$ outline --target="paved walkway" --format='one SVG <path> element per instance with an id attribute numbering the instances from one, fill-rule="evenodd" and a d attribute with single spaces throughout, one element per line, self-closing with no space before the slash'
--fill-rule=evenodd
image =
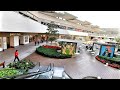
<path id="1" fill-rule="evenodd" d="M 31 41 L 31 43 L 24 45 L 17 46 L 16 48 L 9 48 L 7 49 L 3 52 L 4 51 L 0 52 L 0 62 L 1 62 L 5 61 L 5 65 L 9 64 L 9 63 L 14 61 L 14 53 L 17 49 L 19 52 L 19 59 L 21 60 L 33 53 L 33 52 L 37 49 L 35 48 L 39 46 L 44 44 L 46 43 L 42 43 L 39 45 L 35 46 L 33 41 L 32 43 Z"/>
<path id="2" fill-rule="evenodd" d="M 91 53 L 90 53 L 84 49 L 82 49 L 81 53 L 76 57 L 71 58 L 67 59 L 57 59 L 44 57 L 35 53 L 34 53 L 27 57 L 25 58 L 28 58 L 33 61 L 36 62 L 40 62 L 42 66 L 43 65 L 49 65 L 49 63 L 54 63 L 54 65 L 60 67 L 64 67 L 65 69 L 65 70 L 69 76 L 70 76 L 74 79 L 81 79 L 88 76 L 93 76 L 98 77 L 98 76 L 102 78 L 103 79 L 120 79 L 120 70 L 107 66 L 104 66 L 106 65 L 96 60 L 95 61 L 95 56 L 97 55 L 95 55 Z"/>

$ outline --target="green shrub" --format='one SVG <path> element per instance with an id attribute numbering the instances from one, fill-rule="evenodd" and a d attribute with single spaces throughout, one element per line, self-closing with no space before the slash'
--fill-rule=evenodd
<path id="1" fill-rule="evenodd" d="M 59 52 L 58 53 L 56 49 L 49 48 L 45 48 L 41 46 L 37 48 L 36 47 L 36 52 L 41 55 L 52 58 L 61 58 L 59 59 L 71 58 L 73 56 L 69 55 L 66 55 Z"/>
<path id="2" fill-rule="evenodd" d="M 8 64 L 9 69 L 10 68 L 13 68 L 18 69 L 24 72 L 26 72 L 30 69 L 31 69 L 36 65 L 32 64 L 34 63 L 32 62 L 29 60 L 30 61 L 24 60 L 20 60 L 22 61 L 15 62 Z"/>
<path id="3" fill-rule="evenodd" d="M 17 75 L 21 74 L 20 73 L 18 70 L 11 68 L 5 68 L 1 70 L 0 71 L 0 78 L 4 78 L 11 77 Z"/>
<path id="4" fill-rule="evenodd" d="M 108 57 L 104 56 L 99 56 L 101 55 L 97 56 L 102 59 L 113 61 L 115 61 L 120 62 L 120 58 L 113 57 L 113 58 Z"/>

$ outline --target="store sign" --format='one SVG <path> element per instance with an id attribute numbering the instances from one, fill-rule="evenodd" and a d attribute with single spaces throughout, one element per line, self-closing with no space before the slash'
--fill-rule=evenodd
<path id="1" fill-rule="evenodd" d="M 76 31 L 81 32 L 83 30 L 79 29 L 76 29 Z"/>
<path id="2" fill-rule="evenodd" d="M 22 34 L 19 33 L 10 33 L 10 36 L 18 36 Z"/>

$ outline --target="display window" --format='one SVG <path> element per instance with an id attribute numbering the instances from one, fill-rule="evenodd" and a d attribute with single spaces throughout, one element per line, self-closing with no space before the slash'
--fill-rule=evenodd
<path id="1" fill-rule="evenodd" d="M 25 42 L 28 42 L 28 36 L 25 36 Z"/>

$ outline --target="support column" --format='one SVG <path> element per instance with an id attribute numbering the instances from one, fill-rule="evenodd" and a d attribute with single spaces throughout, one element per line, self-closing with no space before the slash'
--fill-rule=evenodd
<path id="1" fill-rule="evenodd" d="M 19 36 L 10 36 L 10 47 L 14 47 L 13 48 L 17 46 L 19 46 Z"/>
<path id="2" fill-rule="evenodd" d="M 7 49 L 7 42 L 6 37 L 0 37 L 0 51 L 2 51 L 6 49 Z"/>
<path id="3" fill-rule="evenodd" d="M 3 51 L 3 44 L 2 37 L 0 37 L 0 51 Z"/>

